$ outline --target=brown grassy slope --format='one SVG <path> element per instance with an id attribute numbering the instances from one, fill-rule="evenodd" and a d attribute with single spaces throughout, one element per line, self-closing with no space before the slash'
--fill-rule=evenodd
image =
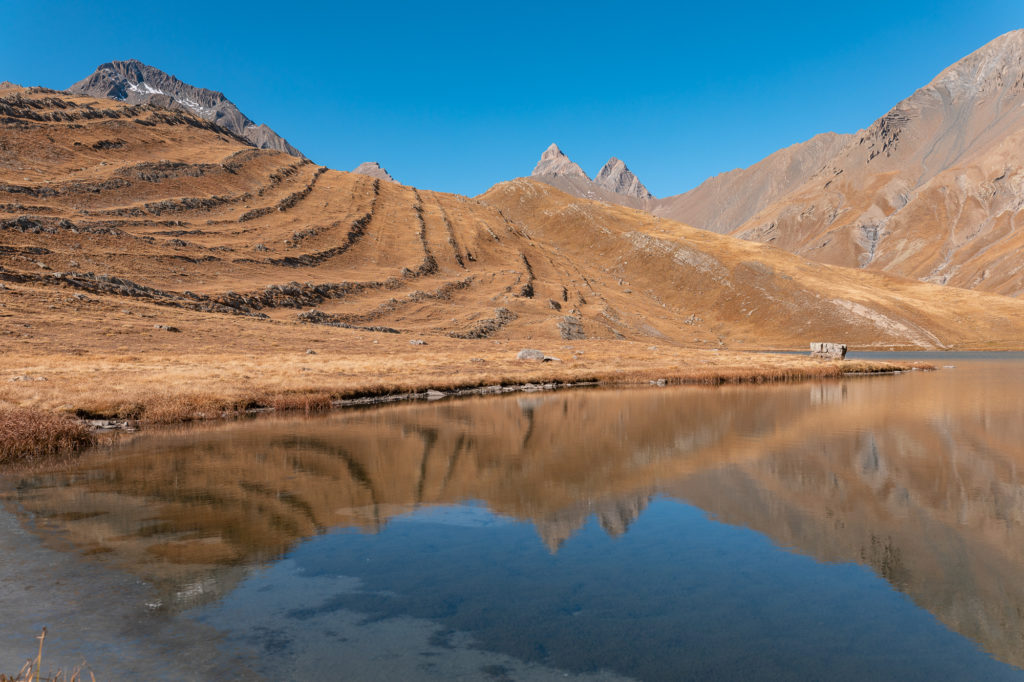
<path id="1" fill-rule="evenodd" d="M 415 387 L 473 385 L 503 381 L 608 378 L 706 378 L 711 375 L 775 377 L 815 375 L 821 366 L 801 361 L 697 353 L 683 348 L 791 345 L 832 338 L 857 344 L 923 347 L 990 343 L 1013 347 L 1022 339 L 1020 305 L 997 297 L 938 301 L 929 312 L 910 306 L 893 325 L 887 308 L 872 309 L 869 296 L 844 320 L 821 291 L 846 290 L 843 271 L 802 282 L 817 266 L 794 266 L 776 277 L 777 251 L 764 251 L 727 270 L 695 270 L 679 249 L 748 249 L 728 241 L 702 243 L 683 227 L 568 199 L 552 190 L 535 214 L 523 214 L 515 200 L 510 215 L 487 203 L 329 170 L 278 152 L 253 149 L 219 128 L 184 113 L 35 89 L 7 88 L 0 92 L 0 327 L 0 399 L 9 403 L 173 420 L 255 403 L 274 404 L 282 394 L 347 395 Z M 552 223 L 545 211 L 602 215 L 639 244 L 650 228 L 677 259 L 639 259 L 627 267 L 620 255 L 589 247 L 594 225 L 573 220 Z M 517 349 L 537 344 L 566 362 L 540 367 L 514 362 Z M 572 313 L 587 338 L 566 349 L 559 323 Z M 527 202 L 538 191 L 528 183 L 513 186 Z M 616 275 L 647 282 L 632 294 Z M 922 331 L 905 319 L 919 315 L 933 325 Z M 876 278 L 869 286 L 902 288 L 906 285 Z M 733 257 L 701 251 L 697 261 Z M 49 381 L 8 381 L 21 376 L 42 376 Z M 420 336 L 430 341 L 425 348 L 408 344 Z M 541 229 L 563 231 L 540 240 Z M 900 307 L 895 293 L 884 306 Z"/>
<path id="2" fill-rule="evenodd" d="M 592 304 L 598 304 L 596 319 L 638 332 L 654 329 L 667 336 L 689 328 L 691 339 L 722 339 L 734 346 L 803 345 L 803 341 L 818 338 L 842 339 L 859 348 L 899 345 L 922 348 L 949 347 L 1020 347 L 1024 341 L 1024 307 L 1014 299 L 814 263 L 766 245 L 747 242 L 684 226 L 627 208 L 574 199 L 546 185 L 528 180 L 517 180 L 494 187 L 479 198 L 517 220 L 524 232 L 571 262 L 591 262 L 598 274 L 587 279 Z"/>

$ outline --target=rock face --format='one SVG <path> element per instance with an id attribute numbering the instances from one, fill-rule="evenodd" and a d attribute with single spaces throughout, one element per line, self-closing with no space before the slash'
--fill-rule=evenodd
<path id="1" fill-rule="evenodd" d="M 847 345 L 843 344 L 822 342 L 812 342 L 810 345 L 810 355 L 813 357 L 834 360 L 841 360 L 845 358 L 847 351 Z"/>
<path id="2" fill-rule="evenodd" d="M 876 270 L 929 282 L 1018 296 L 1024 294 L 1024 268 L 1020 268 L 1020 255 L 1024 250 L 1024 231 L 1021 227 L 1024 195 L 1024 29 L 1004 34 L 942 71 L 938 76 L 863 130 L 848 136 L 822 136 L 779 152 L 752 167 L 713 178 L 688 194 L 664 200 L 655 210 L 656 214 L 775 246 L 824 263 Z"/>
<path id="3" fill-rule="evenodd" d="M 594 182 L 598 185 L 615 193 L 643 200 L 652 198 L 651 193 L 628 168 L 624 162 L 612 156 L 599 172 Z"/>
<path id="4" fill-rule="evenodd" d="M 797 188 L 821 170 L 827 162 L 837 154 L 853 136 L 824 133 L 776 152 L 750 167 L 728 171 L 707 180 L 693 190 L 659 200 L 652 212 L 657 215 L 720 233 L 729 233 L 744 223 L 764 207 Z"/>
<path id="5" fill-rule="evenodd" d="M 553 143 L 544 151 L 531 176 L 566 176 L 590 180 L 585 172 Z"/>
<path id="6" fill-rule="evenodd" d="M 358 174 L 364 175 L 392 182 L 396 182 L 392 176 L 377 162 L 365 162 L 356 167 L 352 172 Z"/>
<path id="7" fill-rule="evenodd" d="M 68 92 L 123 101 L 132 104 L 153 104 L 164 107 L 184 110 L 222 127 L 247 140 L 257 148 L 278 150 L 299 157 L 304 155 L 265 125 L 258 125 L 249 119 L 222 93 L 189 85 L 162 71 L 133 59 L 125 61 L 114 61 L 100 65 L 93 74 L 69 87 Z"/>

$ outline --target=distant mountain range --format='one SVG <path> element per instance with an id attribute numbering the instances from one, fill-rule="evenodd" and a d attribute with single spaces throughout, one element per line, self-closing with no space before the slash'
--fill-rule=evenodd
<path id="1" fill-rule="evenodd" d="M 653 214 L 720 233 L 767 243 L 824 263 L 871 269 L 926 281 L 1019 296 L 1024 292 L 1024 232 L 1016 225 L 1024 200 L 1024 29 L 997 38 L 946 69 L 933 80 L 862 131 L 848 135 L 825 133 L 781 150 L 754 165 L 715 176 L 689 192 L 660 199 L 643 197 L 621 182 L 592 181 L 553 144 L 532 175 L 573 195 L 644 209 Z"/>
<path id="2" fill-rule="evenodd" d="M 752 166 L 723 173 L 682 194 L 656 199 L 624 162 L 614 157 L 592 178 L 554 143 L 544 151 L 531 176 L 574 196 L 627 206 L 708 230 L 770 244 L 820 262 L 882 271 L 921 280 L 1018 296 L 1024 293 L 1024 266 L 1018 257 L 1024 247 L 1024 233 L 1016 225 L 1024 200 L 1024 29 L 1002 35 L 953 65 L 871 125 L 855 134 L 824 133 L 776 152 Z M 190 85 L 136 60 L 103 63 L 92 75 L 69 88 L 70 92 L 185 110 L 229 130 L 259 148 L 280 150 L 301 158 L 302 154 L 267 126 L 255 124 L 221 93 Z M 391 182 L 395 179 L 376 162 L 367 162 L 352 171 Z"/>

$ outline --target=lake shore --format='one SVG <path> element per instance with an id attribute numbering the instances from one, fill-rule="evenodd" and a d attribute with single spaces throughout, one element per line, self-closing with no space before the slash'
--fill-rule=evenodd
<path id="1" fill-rule="evenodd" d="M 71 352 L 6 352 L 0 360 L 0 410 L 22 410 L 19 414 L 66 415 L 88 420 L 109 420 L 129 425 L 166 424 L 225 418 L 261 411 L 322 411 L 349 406 L 460 395 L 563 388 L 580 385 L 654 385 L 782 382 L 930 368 L 919 363 L 866 360 L 823 361 L 806 356 L 652 345 L 639 342 L 602 340 L 467 340 L 331 330 L 345 332 L 290 340 L 291 349 L 281 347 L 285 340 L 267 339 L 263 348 L 247 344 L 225 353 L 228 342 L 192 344 L 181 334 L 166 334 L 170 342 L 144 350 L 111 354 L 96 346 Z M 544 361 L 516 359 L 522 348 L 536 348 L 550 359 Z M 23 448 L 38 455 L 46 450 L 33 442 Z M 55 452 L 68 449 L 63 441 L 56 440 Z M 69 424 L 50 418 L 46 425 Z"/>

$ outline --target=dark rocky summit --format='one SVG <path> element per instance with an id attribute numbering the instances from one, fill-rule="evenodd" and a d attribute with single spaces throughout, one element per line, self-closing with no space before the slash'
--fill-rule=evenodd
<path id="1" fill-rule="evenodd" d="M 69 92 L 96 97 L 113 99 L 133 104 L 149 104 L 186 111 L 222 127 L 248 141 L 257 148 L 278 150 L 300 157 L 304 155 L 266 125 L 258 125 L 248 118 L 222 93 L 189 85 L 160 70 L 133 59 L 125 61 L 114 61 L 100 65 L 93 74 L 68 88 Z"/>

